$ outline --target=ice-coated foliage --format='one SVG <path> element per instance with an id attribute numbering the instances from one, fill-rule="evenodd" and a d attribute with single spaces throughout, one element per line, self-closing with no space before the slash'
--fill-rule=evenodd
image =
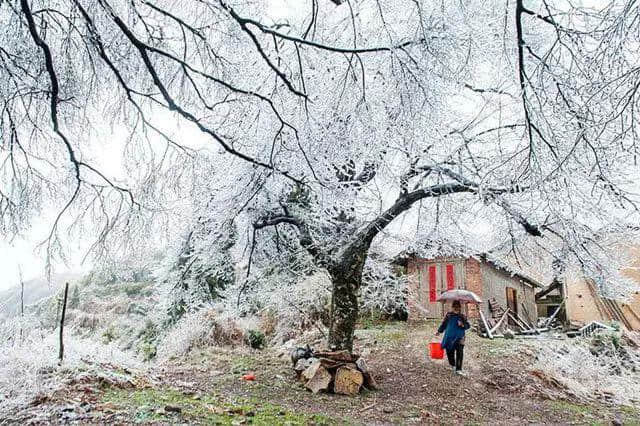
<path id="1" fill-rule="evenodd" d="M 407 295 L 407 277 L 398 268 L 393 266 L 391 259 L 385 258 L 378 258 L 375 256 L 370 256 L 367 261 L 363 274 L 363 284 L 361 292 L 361 309 L 363 313 L 380 314 L 384 316 L 393 317 L 400 319 L 406 319 L 407 311 L 406 303 Z"/>
<path id="2" fill-rule="evenodd" d="M 17 407 L 26 405 L 35 396 L 40 393 L 45 394 L 60 387 L 61 383 L 60 377 L 81 367 L 86 370 L 91 370 L 94 364 L 107 363 L 129 368 L 139 368 L 142 364 L 129 352 L 124 352 L 114 344 L 103 344 L 93 339 L 85 339 L 74 335 L 73 330 L 68 330 L 65 340 L 65 360 L 61 367 L 58 366 L 58 333 L 42 330 L 33 318 L 15 318 L 0 325 L 0 406 L 0 417 Z M 22 339 L 19 332 L 19 328 L 23 328 Z"/>
<path id="3" fill-rule="evenodd" d="M 640 398 L 640 354 L 637 348 L 627 346 L 617 333 L 597 335 L 588 339 L 581 339 L 538 345 L 534 348 L 538 360 L 533 367 L 552 377 L 577 396 L 589 400 L 600 400 L 606 393 L 616 404 L 635 405 Z"/>
<path id="4" fill-rule="evenodd" d="M 158 275 L 174 295 L 173 317 L 221 298 L 240 314 L 264 309 L 274 294 L 286 294 L 310 276 L 327 272 L 333 285 L 332 307 L 343 320 L 340 346 L 349 346 L 359 293 L 370 246 L 390 236 L 412 245 L 440 237 L 520 262 L 561 264 L 597 278 L 604 294 L 623 294 L 630 286 L 617 274 L 622 264 L 608 242 L 637 230 L 640 222 L 638 119 L 640 72 L 638 7 L 630 0 L 585 5 L 559 0 L 444 2 L 414 1 L 313 2 L 313 9 L 291 1 L 278 8 L 267 0 L 219 1 L 10 0 L 0 3 L 0 79 L 0 231 L 12 237 L 27 229 L 45 207 L 56 206 L 47 253 L 58 253 L 65 236 L 92 235 L 91 253 L 96 260 L 118 265 L 125 259 L 146 260 L 160 247 L 173 247 Z"/>

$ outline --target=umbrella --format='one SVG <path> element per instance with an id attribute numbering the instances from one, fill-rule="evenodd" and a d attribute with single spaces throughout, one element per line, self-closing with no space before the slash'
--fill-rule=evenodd
<path id="1" fill-rule="evenodd" d="M 436 300 L 442 302 L 454 301 L 458 301 L 468 303 L 482 303 L 482 300 L 474 293 L 472 291 L 460 289 L 454 289 L 442 293 Z"/>

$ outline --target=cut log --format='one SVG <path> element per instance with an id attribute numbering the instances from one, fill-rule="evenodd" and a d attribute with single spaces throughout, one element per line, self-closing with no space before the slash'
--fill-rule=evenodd
<path id="1" fill-rule="evenodd" d="M 358 370 L 362 373 L 363 377 L 363 384 L 367 389 L 372 390 L 377 390 L 378 386 L 375 380 L 371 374 L 368 368 L 364 359 L 362 358 L 358 358 L 355 363 Z"/>
<path id="2" fill-rule="evenodd" d="M 343 366 L 347 365 L 347 363 L 343 361 L 336 361 L 331 359 L 325 358 L 320 358 L 320 362 L 322 366 L 323 367 L 328 370 L 336 369 Z"/>
<path id="3" fill-rule="evenodd" d="M 309 367 L 309 369 L 302 374 L 306 374 L 308 370 L 313 368 L 314 373 L 312 377 L 308 380 L 305 386 L 315 394 L 322 390 L 328 390 L 330 383 L 332 379 L 332 375 L 318 362 Z"/>
<path id="4" fill-rule="evenodd" d="M 363 385 L 364 379 L 363 374 L 356 369 L 345 367 L 341 367 L 336 372 L 334 386 L 335 393 L 353 396 L 358 394 L 361 386 Z"/>
<path id="5" fill-rule="evenodd" d="M 321 368 L 321 364 L 320 360 L 316 359 L 303 371 L 302 376 L 302 378 L 308 380 L 312 379 L 316 373 L 319 368 Z"/>
<path id="6" fill-rule="evenodd" d="M 304 359 L 304 358 L 298 360 L 294 368 L 295 371 L 298 377 L 301 377 L 301 374 L 318 359 L 314 358 Z"/>
<path id="7" fill-rule="evenodd" d="M 356 354 L 352 354 L 346 350 L 342 350 L 340 351 L 331 351 L 317 352 L 313 354 L 318 358 L 325 358 L 330 359 L 335 361 L 352 362 L 356 362 L 354 361 L 360 357 Z"/>

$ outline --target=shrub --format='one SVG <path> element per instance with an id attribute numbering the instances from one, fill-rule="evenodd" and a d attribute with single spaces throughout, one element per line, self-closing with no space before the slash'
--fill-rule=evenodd
<path id="1" fill-rule="evenodd" d="M 203 310 L 187 314 L 164 336 L 158 346 L 158 357 L 165 358 L 185 354 L 196 348 L 211 346 L 220 346 L 241 344 L 244 340 L 244 333 L 242 329 L 231 315 L 221 315 L 213 309 Z"/>
<path id="2" fill-rule="evenodd" d="M 256 349 L 263 349 L 265 345 L 266 341 L 265 334 L 258 330 L 249 330 L 246 335 L 246 339 L 247 343 L 251 348 Z"/>
<path id="3" fill-rule="evenodd" d="M 142 342 L 139 346 L 138 352 L 142 355 L 142 360 L 146 362 L 150 361 L 156 357 L 157 353 L 157 347 L 153 343 L 147 342 Z"/>
<path id="4" fill-rule="evenodd" d="M 103 333 L 102 336 L 104 344 L 108 344 L 117 339 L 117 333 L 115 329 L 111 324 Z"/>

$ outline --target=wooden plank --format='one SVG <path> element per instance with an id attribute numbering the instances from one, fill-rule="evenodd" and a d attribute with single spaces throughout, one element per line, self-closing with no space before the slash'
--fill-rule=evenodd
<path id="1" fill-rule="evenodd" d="M 502 316 L 496 324 L 491 330 L 492 333 L 496 331 L 501 325 L 507 317 L 509 310 L 507 309 L 503 314 Z"/>
<path id="2" fill-rule="evenodd" d="M 511 320 L 523 331 L 526 331 L 531 329 L 527 327 L 522 325 L 520 321 L 509 312 L 508 315 Z"/>
<path id="3" fill-rule="evenodd" d="M 529 322 L 524 319 L 518 314 L 516 316 L 521 323 L 531 330 L 536 330 L 536 325 Z"/>
<path id="4" fill-rule="evenodd" d="M 488 325 L 485 317 L 483 313 L 481 308 L 478 309 L 478 310 L 483 323 L 488 336 L 491 339 L 493 339 L 493 335 Z"/>
<path id="5" fill-rule="evenodd" d="M 524 302 L 521 302 L 521 307 L 524 313 L 525 317 L 528 321 L 528 323 L 532 324 L 535 328 L 536 324 L 532 319 L 532 316 L 530 315 L 528 310 L 525 305 Z"/>

